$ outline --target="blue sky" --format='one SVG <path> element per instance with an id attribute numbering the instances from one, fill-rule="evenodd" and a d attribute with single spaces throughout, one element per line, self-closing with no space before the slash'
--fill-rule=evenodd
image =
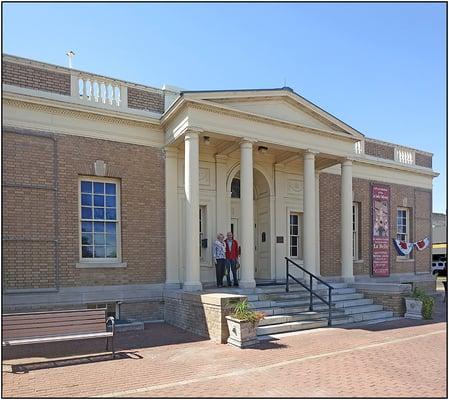
<path id="1" fill-rule="evenodd" d="M 297 92 L 344 121 L 369 137 L 414 147 L 434 153 L 434 167 L 441 175 L 434 180 L 434 212 L 446 212 L 446 5 L 442 3 L 385 3 L 201 4 L 106 4 L 3 3 L 3 52 L 61 65 L 67 65 L 65 53 L 69 50 L 75 51 L 74 68 L 159 87 L 166 83 L 192 90 L 211 89 L 282 87 L 285 82 Z"/>

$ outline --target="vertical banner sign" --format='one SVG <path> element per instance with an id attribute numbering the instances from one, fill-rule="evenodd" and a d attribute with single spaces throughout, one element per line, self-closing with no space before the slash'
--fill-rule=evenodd
<path id="1" fill-rule="evenodd" d="M 386 277 L 390 275 L 390 191 L 390 187 L 388 186 L 373 184 L 372 187 L 372 216 L 373 220 L 372 229 L 372 276 Z"/>

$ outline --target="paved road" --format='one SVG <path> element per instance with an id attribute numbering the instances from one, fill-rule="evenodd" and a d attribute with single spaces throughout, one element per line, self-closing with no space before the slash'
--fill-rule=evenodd
<path id="1" fill-rule="evenodd" d="M 97 350 L 104 346 L 103 342 L 87 341 L 83 343 L 51 346 L 22 350 L 21 368 L 11 371 L 11 367 L 17 360 L 3 360 L 3 397 L 68 397 L 72 396 L 127 397 L 304 397 L 446 397 L 446 331 L 445 312 L 440 309 L 432 323 L 404 320 L 352 328 L 325 328 L 282 337 L 261 343 L 259 348 L 242 350 L 226 345 L 219 345 L 163 324 L 150 324 L 144 332 L 122 334 L 118 339 L 118 347 L 122 349 L 119 360 L 111 360 L 105 355 L 89 357 L 80 356 L 51 363 L 46 357 L 60 356 L 75 349 L 79 352 Z"/>

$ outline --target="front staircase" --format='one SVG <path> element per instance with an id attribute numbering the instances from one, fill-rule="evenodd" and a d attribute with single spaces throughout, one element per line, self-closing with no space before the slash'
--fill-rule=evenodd
<path id="1" fill-rule="evenodd" d="M 249 304 L 257 311 L 265 313 L 266 317 L 260 322 L 257 332 L 258 336 L 263 336 L 281 333 L 297 331 L 328 326 L 328 313 L 329 307 L 324 303 L 314 296 L 313 301 L 313 311 L 309 311 L 309 305 L 310 293 L 298 284 L 290 284 L 289 292 L 286 294 L 285 285 L 273 285 L 259 286 L 256 294 L 247 294 Z M 335 326 L 357 322 L 374 323 L 397 319 L 393 317 L 393 312 L 384 310 L 382 306 L 374 304 L 372 299 L 368 299 L 345 283 L 330 283 L 333 287 L 332 294 L 332 326 Z M 324 299 L 328 301 L 328 287 L 319 283 L 314 290 Z"/>

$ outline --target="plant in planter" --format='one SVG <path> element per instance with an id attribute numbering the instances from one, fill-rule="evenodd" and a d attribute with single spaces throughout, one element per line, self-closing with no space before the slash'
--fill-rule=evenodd
<path id="1" fill-rule="evenodd" d="M 405 298 L 406 304 L 406 310 L 405 317 L 413 319 L 431 319 L 434 305 L 435 301 L 433 297 L 428 295 L 422 290 L 415 287 L 410 298 Z"/>
<path id="2" fill-rule="evenodd" d="M 257 328 L 259 321 L 266 316 L 261 312 L 257 312 L 251 309 L 246 298 L 245 300 L 238 301 L 234 306 L 233 312 L 230 315 L 226 316 L 228 328 L 230 335 L 227 342 L 241 348 L 253 346 L 258 343 L 257 334 Z"/>

